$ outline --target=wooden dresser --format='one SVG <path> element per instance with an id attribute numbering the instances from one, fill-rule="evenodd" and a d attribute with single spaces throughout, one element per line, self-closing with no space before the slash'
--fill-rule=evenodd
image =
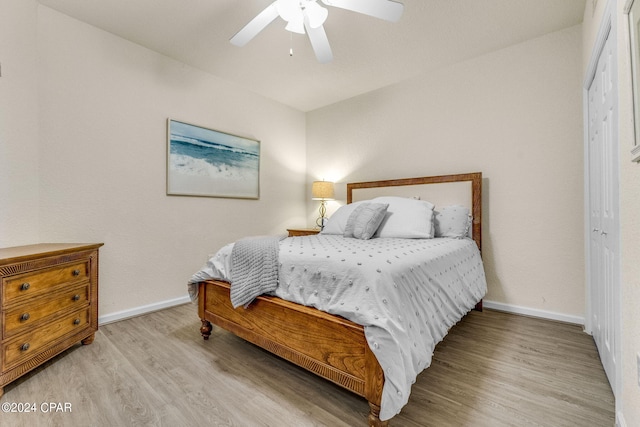
<path id="1" fill-rule="evenodd" d="M 80 341 L 84 344 L 91 344 L 98 328 L 98 251 L 102 244 L 62 244 L 40 244 L 0 249 L 0 397 L 3 393 L 4 386 Z"/>

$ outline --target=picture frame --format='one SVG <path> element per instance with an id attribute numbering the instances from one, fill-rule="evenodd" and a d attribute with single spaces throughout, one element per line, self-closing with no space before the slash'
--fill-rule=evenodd
<path id="1" fill-rule="evenodd" d="M 259 199 L 260 157 L 260 141 L 168 118 L 167 123 L 167 176 L 166 189 L 167 195 L 251 199 Z"/>
<path id="2" fill-rule="evenodd" d="M 627 0 L 624 11 L 628 16 L 628 21 L 630 48 L 632 87 L 634 126 L 634 134 L 632 140 L 632 150 L 631 148 L 632 161 L 636 162 L 640 162 L 640 71 L 640 0 Z"/>

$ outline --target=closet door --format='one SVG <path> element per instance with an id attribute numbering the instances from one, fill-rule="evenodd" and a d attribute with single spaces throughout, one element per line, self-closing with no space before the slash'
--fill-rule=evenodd
<path id="1" fill-rule="evenodd" d="M 619 283 L 619 231 L 617 113 L 616 61 L 614 36 L 610 34 L 607 38 L 597 63 L 595 74 L 588 91 L 588 162 L 589 232 L 589 261 L 591 320 L 592 333 L 600 354 L 601 360 L 613 390 L 616 391 L 616 376 L 619 351 L 618 337 L 620 288 Z"/>

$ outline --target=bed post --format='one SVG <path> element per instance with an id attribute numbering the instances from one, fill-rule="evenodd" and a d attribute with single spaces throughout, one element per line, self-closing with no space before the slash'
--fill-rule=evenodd
<path id="1" fill-rule="evenodd" d="M 211 334 L 212 329 L 212 325 L 209 321 L 205 319 L 205 311 L 206 289 L 206 285 L 203 281 L 198 284 L 198 313 L 201 320 L 201 325 L 200 332 L 204 340 L 208 340 Z"/>
<path id="2" fill-rule="evenodd" d="M 212 324 L 208 321 L 204 319 L 200 319 L 202 324 L 200 329 L 201 335 L 202 335 L 204 340 L 208 340 L 211 334 L 212 328 Z"/>
<path id="3" fill-rule="evenodd" d="M 375 356 L 368 345 L 365 343 L 365 363 L 366 367 L 365 372 L 365 397 L 369 404 L 370 410 L 368 418 L 369 427 L 387 427 L 389 424 L 388 420 L 384 421 L 380 421 L 380 406 L 382 395 L 382 390 L 384 382 L 384 373 Z"/>
<path id="4" fill-rule="evenodd" d="M 369 427 L 389 427 L 389 420 L 381 421 L 379 417 L 380 410 L 379 406 L 369 402 L 370 410 L 368 418 Z"/>

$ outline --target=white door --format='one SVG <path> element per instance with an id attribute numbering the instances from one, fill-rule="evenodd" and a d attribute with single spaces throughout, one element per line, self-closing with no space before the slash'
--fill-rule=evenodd
<path id="1" fill-rule="evenodd" d="M 619 276 L 619 240 L 618 185 L 617 87 L 616 60 L 614 35 L 607 38 L 597 63 L 594 77 L 588 90 L 588 157 L 589 237 L 589 265 L 591 312 L 591 331 L 599 351 L 603 366 L 613 390 L 616 391 L 616 376 L 619 351 L 618 333 L 619 329 L 619 301 L 620 295 Z"/>

